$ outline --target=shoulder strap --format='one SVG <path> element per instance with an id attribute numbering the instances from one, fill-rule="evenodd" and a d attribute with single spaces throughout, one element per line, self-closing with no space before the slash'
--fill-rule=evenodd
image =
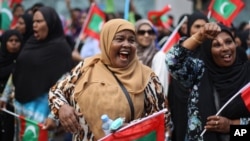
<path id="1" fill-rule="evenodd" d="M 130 107 L 131 115 L 131 121 L 134 120 L 134 106 L 132 102 L 131 98 L 127 90 L 117 77 L 108 67 L 109 66 L 105 65 L 107 68 L 113 75 L 117 81 L 122 90 L 126 97 L 128 101 Z"/>

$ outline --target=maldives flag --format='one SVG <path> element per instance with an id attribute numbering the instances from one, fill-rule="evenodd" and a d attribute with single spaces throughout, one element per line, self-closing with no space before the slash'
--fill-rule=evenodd
<path id="1" fill-rule="evenodd" d="M 172 47 L 178 42 L 180 38 L 180 33 L 179 35 L 178 31 L 182 25 L 187 19 L 187 17 L 184 17 L 182 20 L 176 27 L 167 40 L 163 46 L 162 45 L 161 51 L 164 51 L 162 52 L 167 53 L 171 48 Z"/>
<path id="2" fill-rule="evenodd" d="M 22 116 L 19 116 L 20 121 L 21 125 L 20 130 L 20 136 L 22 141 L 48 141 L 48 132 L 47 130 L 43 130 L 42 128 L 42 124 L 32 120 L 26 118 Z"/>
<path id="3" fill-rule="evenodd" d="M 249 112 L 250 112 L 250 82 L 242 89 L 241 93 L 241 97 L 243 100 Z"/>
<path id="4" fill-rule="evenodd" d="M 12 12 L 11 11 L 6 0 L 1 0 L 0 5 L 1 3 L 0 10 L 1 10 L 0 14 L 1 12 L 0 17 L 0 25 L 1 23 L 0 28 L 0 29 L 4 31 L 5 30 L 9 29 L 10 27 L 11 22 L 13 18 Z"/>
<path id="5" fill-rule="evenodd" d="M 239 12 L 243 9 L 245 4 L 240 0 L 212 0 L 208 8 L 211 13 L 211 16 L 217 20 L 228 26 L 230 26 L 235 17 L 237 16 Z"/>
<path id="6" fill-rule="evenodd" d="M 171 27 L 172 29 L 171 25 L 173 24 L 173 19 L 168 17 L 169 16 L 164 15 L 162 17 L 161 15 L 161 20 L 164 27 L 170 29 L 172 32 Z"/>
<path id="7" fill-rule="evenodd" d="M 165 141 L 165 118 L 164 114 L 166 111 L 166 109 L 165 109 L 163 110 L 162 110 L 138 121 L 133 122 L 129 125 L 105 137 L 99 140 L 100 141 Z"/>
<path id="8" fill-rule="evenodd" d="M 100 31 L 105 21 L 105 15 L 103 11 L 99 9 L 99 8 L 94 2 L 91 6 L 90 10 L 88 14 L 88 16 L 86 20 L 86 24 L 85 22 L 83 26 L 82 33 L 80 34 L 85 34 L 92 37 L 98 39 L 99 41 L 99 37 Z"/>
<path id="9" fill-rule="evenodd" d="M 166 5 L 161 11 L 149 11 L 147 15 L 148 20 L 149 20 L 156 26 L 166 27 L 165 26 L 164 22 L 166 21 L 162 21 L 162 18 L 161 17 L 166 13 L 171 10 L 171 6 L 170 5 Z"/>

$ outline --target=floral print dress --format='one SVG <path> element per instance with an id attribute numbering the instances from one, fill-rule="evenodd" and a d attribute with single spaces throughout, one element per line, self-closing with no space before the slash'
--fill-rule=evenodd
<path id="1" fill-rule="evenodd" d="M 202 125 L 201 118 L 199 115 L 199 108 L 197 107 L 198 99 L 199 96 L 198 89 L 200 82 L 205 70 L 203 61 L 196 58 L 194 58 L 190 57 L 192 53 L 193 52 L 183 47 L 179 44 L 177 44 L 167 53 L 166 58 L 166 60 L 165 60 L 168 66 L 170 72 L 173 78 L 177 80 L 184 86 L 190 90 L 190 93 L 188 101 L 188 123 L 186 135 L 186 140 L 191 141 L 203 141 L 203 138 L 199 136 L 203 129 Z M 184 40 L 183 38 L 180 42 Z"/>

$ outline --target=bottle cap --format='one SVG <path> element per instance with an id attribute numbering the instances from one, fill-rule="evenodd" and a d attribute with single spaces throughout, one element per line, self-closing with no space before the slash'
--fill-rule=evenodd
<path id="1" fill-rule="evenodd" d="M 109 117 L 105 114 L 101 116 L 101 120 L 104 122 L 108 121 Z"/>
<path id="2" fill-rule="evenodd" d="M 125 119 L 123 118 L 117 118 L 117 119 L 113 121 L 110 127 L 111 130 L 114 131 L 118 130 L 121 126 L 122 127 L 123 124 Z"/>

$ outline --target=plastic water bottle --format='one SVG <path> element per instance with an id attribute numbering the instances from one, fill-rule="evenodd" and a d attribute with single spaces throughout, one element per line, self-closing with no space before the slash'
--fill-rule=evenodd
<path id="1" fill-rule="evenodd" d="M 113 121 L 113 120 L 108 117 L 109 116 L 105 114 L 101 116 L 101 119 L 103 123 L 102 126 L 102 128 L 105 134 L 106 135 L 110 134 L 110 127 Z"/>

